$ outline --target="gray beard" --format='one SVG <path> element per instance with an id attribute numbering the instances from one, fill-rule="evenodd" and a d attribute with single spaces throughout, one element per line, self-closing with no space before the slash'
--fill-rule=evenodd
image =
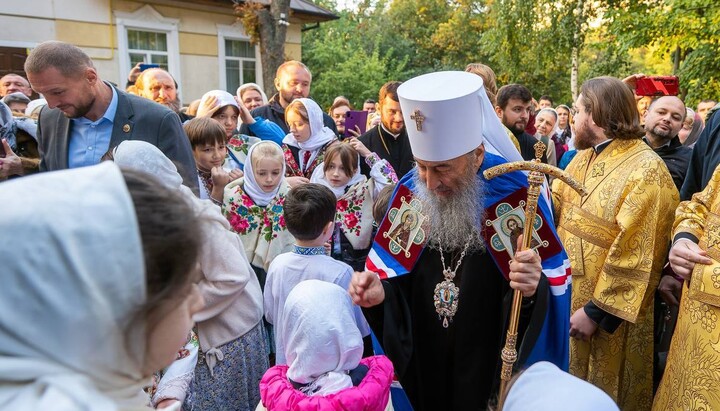
<path id="1" fill-rule="evenodd" d="M 415 189 L 414 197 L 422 203 L 422 213 L 429 218 L 430 233 L 428 239 L 428 246 L 434 249 L 443 249 L 443 251 L 462 250 L 467 246 L 467 252 L 474 252 L 483 250 L 485 246 L 481 233 L 485 217 L 484 202 L 485 195 L 483 179 L 469 168 L 464 186 L 459 188 L 451 198 L 441 198 L 427 188 L 416 173 L 414 177 Z"/>
<path id="2" fill-rule="evenodd" d="M 167 103 L 166 104 L 167 107 L 171 110 L 176 113 L 179 113 L 181 106 L 181 104 L 179 98 L 174 99 L 174 100 Z"/>

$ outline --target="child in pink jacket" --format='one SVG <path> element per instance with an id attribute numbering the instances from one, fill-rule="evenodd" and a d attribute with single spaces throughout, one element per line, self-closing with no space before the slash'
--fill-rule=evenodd
<path id="1" fill-rule="evenodd" d="M 287 365 L 274 366 L 267 371 L 260 382 L 261 404 L 258 408 L 273 411 L 289 410 L 306 411 L 322 410 L 377 411 L 391 409 L 389 393 L 393 375 L 393 365 L 386 356 L 375 356 L 362 359 L 363 341 L 354 319 L 351 300 L 346 290 L 335 284 L 318 280 L 308 280 L 300 283 L 292 289 L 284 305 L 283 323 L 276 325 L 285 336 Z"/>

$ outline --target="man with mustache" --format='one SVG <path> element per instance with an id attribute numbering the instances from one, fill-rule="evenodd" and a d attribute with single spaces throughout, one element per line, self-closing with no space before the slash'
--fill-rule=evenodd
<path id="1" fill-rule="evenodd" d="M 553 184 L 553 196 L 559 236 L 567 248 L 573 270 L 570 330 L 570 372 L 602 389 L 616 401 L 622 410 L 647 410 L 652 402 L 653 340 L 653 296 L 666 260 L 674 213 L 679 201 L 679 194 L 663 161 L 640 138 L 642 130 L 633 92 L 621 80 L 611 77 L 598 77 L 585 82 L 575 103 L 575 143 L 578 153 L 566 170 L 575 179 L 583 182 L 589 194 L 583 197 L 556 180 Z"/>
<path id="2" fill-rule="evenodd" d="M 380 115 L 380 123 L 368 130 L 358 138 L 371 152 L 377 153 L 379 157 L 388 161 L 393 167 L 398 177 L 401 178 L 411 170 L 413 162 L 411 149 L 397 93 L 398 88 L 403 83 L 396 81 L 389 81 L 380 88 L 377 110 Z M 369 177 L 370 168 L 361 161 L 361 172 Z"/>
<path id="3" fill-rule="evenodd" d="M 396 90 L 416 165 L 399 183 L 366 265 L 369 271 L 355 272 L 349 290 L 355 303 L 365 307 L 365 315 L 379 341 L 395 366 L 395 370 L 415 410 L 485 410 L 489 399 L 497 393 L 500 353 L 505 327 L 503 319 L 509 307 L 504 300 L 516 289 L 524 295 L 519 338 L 519 366 L 541 359 L 567 366 L 567 351 L 549 352 L 539 336 L 554 332 L 537 333 L 556 317 L 550 312 L 548 278 L 543 274 L 552 256 L 563 262 L 564 251 L 553 231 L 546 239 L 556 245 L 557 253 L 540 255 L 528 249 L 513 254 L 506 249 L 496 252 L 497 241 L 489 242 L 489 237 L 507 234 L 503 228 L 496 228 L 488 223 L 500 204 L 512 203 L 510 198 L 526 200 L 527 176 L 521 172 L 508 173 L 491 180 L 484 179 L 482 171 L 504 162 L 522 160 L 494 113 L 480 77 L 467 72 L 440 72 L 419 76 L 404 83 Z M 404 216 L 415 213 L 417 224 L 407 242 L 398 247 L 392 237 Z M 566 347 L 568 323 L 568 314 L 555 330 L 561 330 L 556 348 Z M 545 225 L 552 225 L 548 203 L 542 198 L 538 206 Z M 564 277 L 555 283 L 562 289 Z M 564 311 L 570 310 L 568 295 Z"/>
<path id="4" fill-rule="evenodd" d="M 495 111 L 505 127 L 515 136 L 519 144 L 522 158 L 528 161 L 535 158 L 534 144 L 538 141 L 533 136 L 525 131 L 534 111 L 531 93 L 527 88 L 519 84 L 510 84 L 502 87 L 498 90 L 497 99 L 497 103 L 495 107 Z M 547 154 L 543 154 L 541 161 L 547 163 Z"/>
<path id="5" fill-rule="evenodd" d="M 188 120 L 194 118 L 180 111 L 181 103 L 177 94 L 177 84 L 173 77 L 166 71 L 160 68 L 151 68 L 142 72 L 137 78 L 135 82 L 135 87 L 139 96 L 146 98 L 167 107 L 178 115 L 183 123 Z"/>
<path id="6" fill-rule="evenodd" d="M 675 96 L 664 96 L 652 101 L 645 114 L 645 121 L 644 128 L 645 132 L 644 141 L 662 158 L 669 170 L 676 186 L 679 191 L 683 184 L 692 152 L 691 148 L 683 146 L 679 139 L 678 135 L 686 115 L 686 109 L 682 100 Z"/>

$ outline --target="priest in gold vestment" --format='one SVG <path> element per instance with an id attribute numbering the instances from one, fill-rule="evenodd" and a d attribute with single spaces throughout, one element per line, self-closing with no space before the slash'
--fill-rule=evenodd
<path id="1" fill-rule="evenodd" d="M 720 167 L 718 167 L 704 190 L 694 195 L 690 201 L 682 202 L 677 209 L 674 228 L 674 243 L 670 253 L 670 262 L 674 272 L 686 280 L 683 287 L 677 324 L 672 339 L 665 372 L 654 401 L 653 410 L 720 410 L 720 303 L 720 192 Z"/>
<path id="2" fill-rule="evenodd" d="M 650 410 L 652 403 L 653 332 L 653 298 L 667 254 L 674 211 L 679 201 L 679 194 L 664 163 L 640 138 L 642 133 L 632 91 L 619 80 L 608 76 L 585 81 L 575 104 L 576 146 L 580 151 L 565 171 L 584 184 L 590 195 L 582 198 L 573 190 L 556 180 L 552 187 L 559 235 L 570 257 L 572 269 L 572 314 L 570 322 L 570 373 L 601 388 L 613 398 L 623 411 Z"/>

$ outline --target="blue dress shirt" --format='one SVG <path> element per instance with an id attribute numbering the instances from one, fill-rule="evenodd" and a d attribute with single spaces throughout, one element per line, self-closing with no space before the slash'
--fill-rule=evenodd
<path id="1" fill-rule="evenodd" d="M 73 168 L 94 165 L 99 163 L 102 156 L 106 153 L 109 148 L 112 134 L 114 118 L 116 113 L 118 102 L 118 96 L 114 87 L 111 87 L 112 91 L 112 99 L 106 111 L 102 117 L 94 122 L 84 117 L 71 119 L 71 126 L 68 150 L 68 167 Z"/>

